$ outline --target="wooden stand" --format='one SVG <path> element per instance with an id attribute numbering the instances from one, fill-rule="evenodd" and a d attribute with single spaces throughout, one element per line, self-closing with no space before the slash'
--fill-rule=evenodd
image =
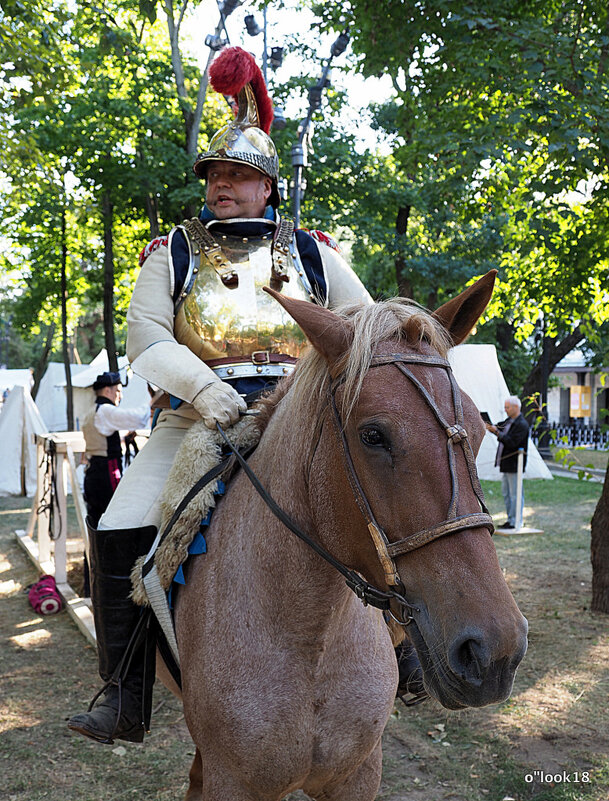
<path id="1" fill-rule="evenodd" d="M 15 531 L 18 542 L 36 566 L 42 573 L 54 575 L 58 590 L 62 597 L 67 611 L 89 642 L 95 646 L 96 638 L 90 599 L 79 597 L 67 581 L 67 509 L 66 488 L 69 477 L 76 514 L 85 552 L 88 557 L 88 539 L 85 521 L 86 509 L 76 473 L 74 454 L 85 452 L 85 444 L 82 432 L 64 432 L 59 433 L 35 435 L 38 468 L 36 493 L 34 498 L 27 531 Z M 47 459 L 51 460 L 55 482 L 52 494 L 54 530 L 50 529 L 50 509 L 42 506 L 45 499 L 45 485 L 50 479 L 46 471 Z M 38 535 L 34 539 L 34 530 Z"/>

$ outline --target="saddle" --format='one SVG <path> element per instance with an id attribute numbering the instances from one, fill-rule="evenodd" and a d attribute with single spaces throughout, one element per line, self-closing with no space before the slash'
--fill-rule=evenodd
<path id="1" fill-rule="evenodd" d="M 223 467 L 223 440 L 218 432 L 207 428 L 202 421 L 197 421 L 186 434 L 177 452 L 161 497 L 162 516 L 159 532 L 149 553 L 136 561 L 131 573 L 132 589 L 131 598 L 135 604 L 152 608 L 175 661 L 179 665 L 178 651 L 173 620 L 167 597 L 175 577 L 180 574 L 182 565 L 187 559 L 203 522 L 208 522 L 222 489 L 228 482 L 232 471 Z M 255 417 L 246 416 L 229 429 L 232 441 L 241 450 L 252 450 L 258 442 L 260 436 Z M 201 487 L 193 486 L 193 477 L 203 477 Z M 203 552 L 202 548 L 195 548 L 195 552 Z M 212 480 L 204 481 L 211 474 Z"/>

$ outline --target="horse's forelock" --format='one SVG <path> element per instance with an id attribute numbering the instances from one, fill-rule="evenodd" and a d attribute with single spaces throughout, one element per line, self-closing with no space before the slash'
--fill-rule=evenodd
<path id="1" fill-rule="evenodd" d="M 399 298 L 368 305 L 345 305 L 334 312 L 340 316 L 350 321 L 354 331 L 352 346 L 343 359 L 336 367 L 342 378 L 341 417 L 346 420 L 356 404 L 364 378 L 369 368 L 371 359 L 380 343 L 389 340 L 398 340 L 417 350 L 424 342 L 444 358 L 452 344 L 448 334 L 432 315 L 413 301 Z M 318 415 L 326 395 L 328 378 L 328 366 L 322 355 L 310 348 L 301 359 L 293 375 L 279 383 L 278 388 L 266 399 L 260 422 L 263 429 L 274 411 L 289 389 L 291 406 L 296 416 L 313 412 Z"/>

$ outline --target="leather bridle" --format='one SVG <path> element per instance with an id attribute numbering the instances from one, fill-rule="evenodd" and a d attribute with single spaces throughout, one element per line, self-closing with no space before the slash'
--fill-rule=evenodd
<path id="1" fill-rule="evenodd" d="M 336 431 L 340 442 L 349 483 L 359 508 L 365 519 L 388 585 L 405 592 L 395 562 L 396 558 L 424 546 L 441 537 L 467 529 L 486 527 L 492 535 L 494 531 L 493 521 L 485 505 L 483 493 L 476 471 L 475 457 L 463 424 L 463 411 L 460 392 L 448 361 L 440 357 L 417 354 L 391 354 L 373 356 L 369 368 L 393 365 L 408 378 L 422 396 L 447 436 L 447 450 L 451 483 L 451 499 L 446 519 L 430 528 L 424 529 L 397 541 L 391 543 L 375 518 L 356 473 L 335 399 L 336 391 L 345 379 L 339 378 L 330 388 L 330 404 Z M 409 368 L 408 364 L 444 368 L 449 378 L 456 421 L 453 425 L 447 421 L 433 398 Z M 471 484 L 483 511 L 457 516 L 459 497 L 459 486 L 455 454 L 455 445 L 460 445 L 465 458 Z"/>
<path id="2" fill-rule="evenodd" d="M 416 354 L 373 355 L 369 368 L 393 365 L 407 377 L 420 393 L 447 435 L 447 449 L 452 488 L 451 499 L 446 520 L 391 543 L 377 521 L 363 490 L 355 469 L 334 395 L 345 379 L 343 375 L 328 385 L 329 403 L 335 428 L 341 447 L 348 480 L 356 502 L 366 522 L 388 585 L 391 589 L 383 590 L 370 584 L 358 573 L 348 568 L 300 528 L 271 497 L 236 447 L 232 444 L 219 424 L 217 428 L 256 490 L 275 515 L 294 533 L 344 576 L 347 584 L 364 603 L 388 611 L 399 624 L 406 626 L 413 620 L 412 612 L 421 611 L 405 599 L 405 588 L 400 578 L 395 562 L 396 558 L 424 546 L 437 539 L 462 530 L 483 527 L 493 534 L 494 526 L 485 504 L 482 489 L 476 472 L 475 457 L 463 424 L 463 411 L 460 392 L 448 360 L 439 357 Z M 450 381 L 456 423 L 452 424 L 447 421 L 430 394 L 407 366 L 412 364 L 445 369 Z M 455 455 L 455 445 L 460 445 L 465 458 L 472 487 L 483 511 L 458 516 L 459 486 Z M 392 601 L 399 607 L 399 618 L 392 609 Z"/>

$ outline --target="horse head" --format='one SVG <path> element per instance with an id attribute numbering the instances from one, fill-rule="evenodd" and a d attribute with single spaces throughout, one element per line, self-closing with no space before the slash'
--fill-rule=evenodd
<path id="1" fill-rule="evenodd" d="M 516 668 L 525 654 L 527 625 L 506 584 L 492 541 L 492 523 L 486 511 L 474 461 L 486 429 L 472 400 L 458 389 L 446 360 L 447 350 L 466 339 L 491 297 L 496 272 L 492 271 L 432 314 L 400 299 L 367 306 L 345 308 L 337 313 L 269 291 L 302 328 L 314 349 L 296 371 L 292 389 L 314 382 L 303 395 L 318 406 L 320 425 L 309 455 L 308 486 L 315 528 L 325 547 L 350 568 L 392 596 L 391 613 L 401 621 L 421 663 L 426 691 L 449 709 L 500 702 L 510 695 Z"/>

